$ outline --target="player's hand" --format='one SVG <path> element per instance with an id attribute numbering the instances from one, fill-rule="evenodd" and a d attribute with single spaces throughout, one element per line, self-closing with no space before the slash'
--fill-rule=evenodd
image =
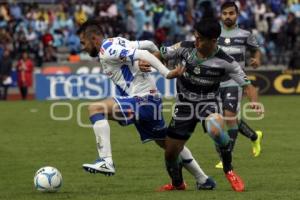
<path id="1" fill-rule="evenodd" d="M 250 103 L 249 107 L 257 112 L 258 115 L 260 115 L 264 114 L 264 108 L 261 103 L 255 102 L 250 102 Z"/>
<path id="2" fill-rule="evenodd" d="M 255 58 L 251 58 L 250 61 L 250 66 L 253 66 L 251 67 L 256 68 L 260 66 L 260 61 L 259 60 Z"/>
<path id="3" fill-rule="evenodd" d="M 141 60 L 139 60 L 138 66 L 139 64 L 139 69 L 143 72 L 151 72 L 151 66 L 148 62 Z"/>
<path id="4" fill-rule="evenodd" d="M 171 70 L 168 74 L 166 78 L 168 79 L 172 79 L 178 77 L 179 77 L 185 72 L 186 68 L 182 66 L 177 65 L 175 68 L 176 69 Z"/>

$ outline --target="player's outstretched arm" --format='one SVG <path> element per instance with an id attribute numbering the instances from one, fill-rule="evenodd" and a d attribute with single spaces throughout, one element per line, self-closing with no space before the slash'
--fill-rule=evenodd
<path id="1" fill-rule="evenodd" d="M 162 46 L 160 49 L 160 51 L 155 51 L 151 53 L 157 58 L 162 61 L 165 61 L 174 59 L 179 58 L 182 52 L 183 50 L 184 52 L 184 48 L 181 48 L 181 43 L 177 43 L 173 45 L 168 47 Z M 144 61 L 140 61 L 139 63 L 139 67 L 142 72 L 151 72 L 151 65 L 148 63 Z"/>
<path id="2" fill-rule="evenodd" d="M 147 62 L 143 60 L 139 60 L 139 67 L 142 72 L 149 72 L 153 71 L 151 69 L 151 65 Z M 159 51 L 154 51 L 156 52 L 152 52 L 153 55 L 160 60 L 162 60 L 162 58 Z"/>
<path id="3" fill-rule="evenodd" d="M 141 40 L 143 41 L 138 41 L 138 49 L 145 50 L 147 50 L 151 52 L 151 53 L 158 52 L 159 52 L 159 51 L 158 47 L 154 44 L 154 42 L 147 40 Z"/>
<path id="4" fill-rule="evenodd" d="M 175 69 L 170 71 L 166 66 L 162 64 L 160 60 L 155 56 L 149 52 L 145 50 L 141 50 L 137 49 L 135 53 L 135 59 L 142 60 L 144 61 L 159 71 L 162 75 L 168 79 L 177 78 L 175 77 L 181 76 L 184 72 L 184 68 L 180 66 L 176 67 Z"/>
<path id="5" fill-rule="evenodd" d="M 244 91 L 249 99 L 249 100 L 251 103 L 250 107 L 255 110 L 256 110 L 258 114 L 262 114 L 264 112 L 260 103 L 258 103 L 258 96 L 256 88 L 254 87 L 248 79 L 245 73 L 242 69 L 240 65 L 235 61 L 233 61 L 226 66 L 226 71 L 230 77 L 242 87 L 244 88 Z"/>

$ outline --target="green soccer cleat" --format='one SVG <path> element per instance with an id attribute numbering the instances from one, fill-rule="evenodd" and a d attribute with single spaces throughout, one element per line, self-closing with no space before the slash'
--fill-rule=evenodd
<path id="1" fill-rule="evenodd" d="M 252 149 L 253 155 L 254 157 L 258 157 L 260 155 L 261 151 L 261 142 L 263 135 L 262 131 L 256 131 L 257 137 L 257 139 L 256 140 L 252 142 Z"/>
<path id="2" fill-rule="evenodd" d="M 215 168 L 219 169 L 223 169 L 223 164 L 221 160 L 220 162 L 215 165 Z"/>

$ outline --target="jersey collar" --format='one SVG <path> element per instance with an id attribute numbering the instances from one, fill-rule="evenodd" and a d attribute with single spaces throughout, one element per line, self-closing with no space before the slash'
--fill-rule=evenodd
<path id="1" fill-rule="evenodd" d="M 227 29 L 225 28 L 223 23 L 221 21 L 221 25 L 222 31 L 226 31 L 229 32 L 239 28 L 238 24 L 236 22 L 236 25 L 232 28 Z"/>
<path id="2" fill-rule="evenodd" d="M 197 55 L 197 49 L 194 50 L 193 55 L 192 53 L 193 58 L 195 58 L 198 64 L 201 64 L 206 61 L 212 58 L 218 53 L 220 49 L 218 45 L 216 49 L 209 57 L 208 57 L 204 59 L 199 58 Z"/>

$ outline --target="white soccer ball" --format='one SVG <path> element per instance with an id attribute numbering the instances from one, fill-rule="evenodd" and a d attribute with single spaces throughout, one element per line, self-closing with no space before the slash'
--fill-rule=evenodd
<path id="1" fill-rule="evenodd" d="M 62 185 L 62 176 L 60 172 L 55 168 L 50 166 L 40 168 L 35 174 L 34 179 L 34 185 L 37 190 L 45 192 L 55 192 L 59 190 Z"/>

